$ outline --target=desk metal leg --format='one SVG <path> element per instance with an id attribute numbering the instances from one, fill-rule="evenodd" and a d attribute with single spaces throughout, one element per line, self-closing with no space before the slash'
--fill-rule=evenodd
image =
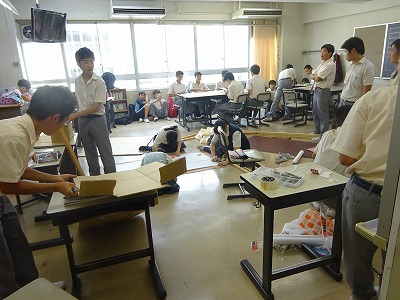
<path id="1" fill-rule="evenodd" d="M 73 285 L 72 286 L 72 290 L 71 294 L 79 299 L 81 298 L 81 281 L 78 275 L 72 245 L 72 241 L 69 230 L 68 225 L 59 225 L 59 229 L 61 237 L 61 238 L 65 240 L 65 244 L 68 257 L 72 280 Z"/>
<path id="2" fill-rule="evenodd" d="M 160 298 L 163 299 L 167 296 L 166 290 L 159 271 L 158 267 L 156 263 L 154 252 L 154 248 L 152 236 L 152 230 L 151 226 L 150 211 L 148 206 L 145 210 L 146 227 L 147 231 L 147 235 L 150 253 L 150 258 L 149 263 L 153 277 L 155 281 Z"/>
<path id="3" fill-rule="evenodd" d="M 272 265 L 273 235 L 274 215 L 274 211 L 269 204 L 264 207 L 264 230 L 263 261 L 263 278 L 259 275 L 247 259 L 241 260 L 241 265 L 244 270 L 253 283 L 257 288 L 260 293 L 264 299 L 274 300 L 274 296 L 271 290 L 272 274 Z"/>
<path id="4" fill-rule="evenodd" d="M 183 112 L 179 111 L 180 114 L 181 112 L 182 120 L 183 121 L 177 123 L 189 131 L 190 131 L 190 129 L 187 125 L 186 118 L 186 100 L 182 97 L 182 102 L 180 109 Z"/>

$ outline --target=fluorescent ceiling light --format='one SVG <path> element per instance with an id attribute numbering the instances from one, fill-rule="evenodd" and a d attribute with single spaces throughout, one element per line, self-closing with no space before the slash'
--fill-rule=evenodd
<path id="1" fill-rule="evenodd" d="M 15 7 L 8 1 L 10 0 L 0 0 L 0 4 L 4 7 L 8 9 L 14 13 L 14 14 L 19 15 L 19 13 Z"/>

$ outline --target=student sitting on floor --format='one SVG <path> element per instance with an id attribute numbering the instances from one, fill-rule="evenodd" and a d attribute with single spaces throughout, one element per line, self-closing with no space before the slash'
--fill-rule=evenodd
<path id="1" fill-rule="evenodd" d="M 219 162 L 219 165 L 225 165 L 229 163 L 228 159 L 223 160 L 223 156 L 225 155 L 225 149 L 222 144 L 220 135 L 218 131 L 218 127 L 220 126 L 226 134 L 228 138 L 229 145 L 228 146 L 228 150 L 234 150 L 241 149 L 243 150 L 250 149 L 250 143 L 248 139 L 239 127 L 228 123 L 226 120 L 220 119 L 215 122 L 214 129 L 214 135 L 211 136 L 208 143 L 209 146 L 200 145 L 197 147 L 199 150 L 209 152 L 212 156 L 211 160 L 215 162 Z"/>
<path id="2" fill-rule="evenodd" d="M 150 114 L 153 115 L 153 120 L 156 121 L 160 118 L 162 119 L 164 118 L 167 120 L 171 120 L 168 116 L 168 101 L 162 98 L 160 90 L 154 90 L 153 93 L 153 98 L 150 102 Z"/>
<path id="3" fill-rule="evenodd" d="M 331 149 L 331 146 L 335 140 L 339 133 L 340 129 L 352 106 L 350 105 L 347 105 L 340 107 L 336 110 L 334 118 L 334 125 L 338 128 L 332 129 L 324 133 L 320 141 L 317 145 L 314 150 L 314 162 L 340 174 L 346 176 L 345 171 L 347 167 L 342 165 L 339 160 L 339 153 Z M 329 207 L 328 216 L 334 218 L 336 205 L 336 198 L 332 198 L 321 201 L 317 201 L 311 202 L 315 209 L 320 210 L 321 202 Z"/>
<path id="4" fill-rule="evenodd" d="M 135 113 L 137 117 L 139 117 L 138 121 L 141 122 L 149 123 L 148 116 L 150 108 L 150 104 L 149 104 L 147 92 L 141 91 L 140 90 L 138 99 L 136 100 L 135 107 Z"/>
<path id="5" fill-rule="evenodd" d="M 169 153 L 176 156 L 180 156 L 180 152 L 186 148 L 186 144 L 182 140 L 181 136 L 181 132 L 177 125 L 171 126 L 163 126 L 158 133 L 154 141 L 153 146 L 140 146 L 139 149 L 141 151 L 147 151 L 151 152 L 151 151 L 155 152 L 157 151 L 162 152 Z"/>

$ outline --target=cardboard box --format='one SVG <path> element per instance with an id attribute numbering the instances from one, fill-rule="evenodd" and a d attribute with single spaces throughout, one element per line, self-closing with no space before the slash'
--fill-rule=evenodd
<path id="1" fill-rule="evenodd" d="M 58 131 L 51 135 L 51 138 L 52 142 L 63 142 L 63 140 L 60 131 L 61 130 L 63 130 L 69 140 L 71 140 L 73 138 L 74 134 L 72 124 L 72 122 L 70 122 L 66 125 L 65 125 Z"/>
<path id="2" fill-rule="evenodd" d="M 187 171 L 186 162 L 186 158 L 184 157 L 166 165 L 156 162 L 137 168 L 137 169 L 94 176 L 79 176 L 74 179 L 75 184 L 81 189 L 78 195 L 84 197 L 93 196 L 97 196 L 101 194 L 106 195 L 112 195 L 116 197 L 121 197 L 159 189 L 165 187 L 166 182 L 173 179 Z M 105 183 L 115 183 L 108 187 Z"/>

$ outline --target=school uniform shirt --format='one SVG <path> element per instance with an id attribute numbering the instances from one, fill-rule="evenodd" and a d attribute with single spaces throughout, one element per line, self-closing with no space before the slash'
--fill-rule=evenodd
<path id="1" fill-rule="evenodd" d="M 177 126 L 176 125 L 174 126 L 163 126 L 160 130 L 152 146 L 159 147 L 160 144 L 167 144 L 167 137 L 166 139 L 167 130 L 164 129 L 175 127 L 177 132 L 177 142 L 182 142 L 181 132 Z"/>
<path id="2" fill-rule="evenodd" d="M 24 115 L 12 118 L 6 119 L 0 121 L 0 141 L 1 139 L 0 148 L 0 165 L 1 169 L 0 176 L 0 181 L 7 183 L 17 183 L 21 178 L 27 166 L 36 141 L 39 139 L 35 132 L 35 128 L 32 119 L 29 114 L 24 114 Z M 0 196 L 4 195 L 0 190 Z"/>
<path id="3" fill-rule="evenodd" d="M 331 147 L 334 151 L 358 160 L 346 169 L 346 173 L 356 173 L 365 180 L 382 186 L 384 179 L 391 133 L 398 86 L 392 86 L 390 87 L 384 87 L 367 93 L 356 101 L 345 120 L 337 137 Z"/>
<path id="4" fill-rule="evenodd" d="M 294 68 L 288 68 L 290 69 L 285 69 L 280 72 L 278 78 L 278 80 L 289 78 L 292 78 L 290 79 L 295 80 L 296 78 L 296 72 Z"/>
<path id="5" fill-rule="evenodd" d="M 218 81 L 216 84 L 215 88 L 216 92 L 217 90 L 226 89 L 228 88 L 228 84 L 225 80 L 225 82 L 221 80 L 222 81 Z"/>
<path id="6" fill-rule="evenodd" d="M 206 84 L 202 82 L 201 81 L 198 85 L 196 82 L 191 82 L 190 85 L 190 90 L 193 89 L 199 89 L 206 90 L 210 90 Z M 195 91 L 198 92 L 202 92 L 200 91 Z"/>
<path id="7" fill-rule="evenodd" d="M 242 148 L 241 146 L 242 143 L 241 138 L 242 132 L 241 132 L 238 130 L 232 134 L 232 139 L 233 149 L 238 148 Z M 212 140 L 212 142 L 216 143 L 217 141 L 221 139 L 220 135 L 218 134 L 214 134 Z M 229 136 L 229 127 L 228 125 L 226 135 Z"/>
<path id="8" fill-rule="evenodd" d="M 330 130 L 324 133 L 321 138 L 314 151 L 316 154 L 314 161 L 316 163 L 329 169 L 345 176 L 350 176 L 344 171 L 348 168 L 342 165 L 339 160 L 339 153 L 331 149 L 331 146 L 337 137 L 338 133 L 339 133 L 340 127 L 339 128 Z"/>
<path id="9" fill-rule="evenodd" d="M 242 83 L 235 80 L 234 79 L 228 87 L 228 91 L 227 96 L 228 97 L 230 102 L 232 102 L 237 103 L 237 99 L 239 95 L 244 94 L 244 87 Z"/>
<path id="10" fill-rule="evenodd" d="M 319 82 L 315 81 L 314 84 L 314 88 L 318 88 L 317 87 L 322 89 L 326 88 L 330 89 L 332 86 L 334 82 L 336 70 L 336 66 L 332 59 L 329 59 L 325 61 L 322 61 L 320 65 L 315 69 L 315 73 L 316 75 L 325 80 Z"/>
<path id="11" fill-rule="evenodd" d="M 390 82 L 389 86 L 399 85 L 399 78 L 398 69 L 397 71 L 398 66 L 396 66 L 396 70 L 391 74 Z"/>
<path id="12" fill-rule="evenodd" d="M 176 81 L 170 85 L 168 90 L 168 94 L 172 94 L 174 95 L 178 94 L 182 94 L 186 93 L 186 86 L 182 83 L 183 82 L 179 83 Z"/>
<path id="13" fill-rule="evenodd" d="M 80 111 L 90 107 L 94 103 L 99 103 L 106 104 L 106 86 L 104 80 L 93 72 L 91 79 L 85 84 L 83 78 L 83 74 L 77 77 L 75 81 L 75 94 L 77 98 Z M 104 105 L 100 105 L 98 111 L 92 114 L 104 115 L 105 109 Z"/>
<path id="14" fill-rule="evenodd" d="M 353 62 L 347 67 L 346 71 L 346 75 L 344 81 L 344 86 L 343 90 L 341 94 L 341 99 L 346 101 L 353 102 L 357 101 L 363 94 L 363 87 L 369 85 L 373 85 L 374 78 L 376 71 L 375 67 L 370 61 L 363 57 L 358 63 Z"/>
<path id="15" fill-rule="evenodd" d="M 260 75 L 255 75 L 251 78 L 249 78 L 246 84 L 246 88 L 247 90 L 251 90 L 251 92 L 248 96 L 252 99 L 256 99 L 259 93 L 265 93 L 265 80 L 258 76 Z"/>

